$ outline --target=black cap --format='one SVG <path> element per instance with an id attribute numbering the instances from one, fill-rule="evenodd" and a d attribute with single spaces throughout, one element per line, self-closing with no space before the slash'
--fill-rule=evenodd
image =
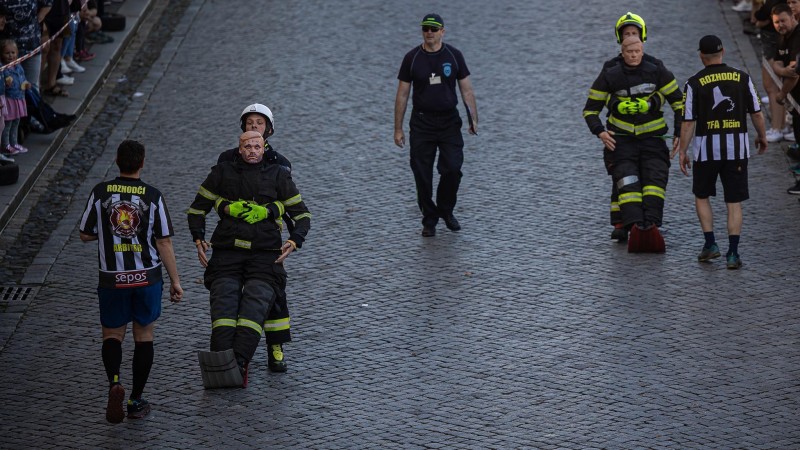
<path id="1" fill-rule="evenodd" d="M 723 45 L 721 39 L 714 35 L 707 35 L 700 39 L 699 44 L 698 50 L 703 54 L 714 54 L 719 52 L 723 50 Z"/>
<path id="2" fill-rule="evenodd" d="M 434 13 L 430 13 L 425 15 L 421 23 L 422 26 L 434 26 L 442 28 L 444 24 L 443 20 L 440 15 Z"/>

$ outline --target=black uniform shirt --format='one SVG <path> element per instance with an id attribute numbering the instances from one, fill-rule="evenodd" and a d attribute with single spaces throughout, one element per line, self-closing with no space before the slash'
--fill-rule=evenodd
<path id="1" fill-rule="evenodd" d="M 413 88 L 412 99 L 412 105 L 414 109 L 428 112 L 443 112 L 455 109 L 458 103 L 456 91 L 456 82 L 470 75 L 462 53 L 450 45 L 443 43 L 441 49 L 436 52 L 426 52 L 421 45 L 408 52 L 404 58 L 397 78 L 401 81 L 412 83 Z"/>

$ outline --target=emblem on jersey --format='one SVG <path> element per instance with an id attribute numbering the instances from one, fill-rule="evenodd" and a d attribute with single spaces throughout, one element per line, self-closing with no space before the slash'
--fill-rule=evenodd
<path id="1" fill-rule="evenodd" d="M 120 201 L 110 205 L 109 210 L 110 214 L 109 216 L 111 228 L 114 235 L 123 238 L 130 239 L 135 237 L 141 223 L 141 213 L 138 207 L 133 203 L 126 201 Z"/>
<path id="2" fill-rule="evenodd" d="M 714 106 L 713 104 L 712 110 L 717 108 L 721 104 L 724 102 L 728 102 L 728 107 L 726 111 L 729 112 L 733 111 L 735 107 L 735 104 L 730 97 L 723 95 L 719 86 L 715 86 L 713 89 Z"/>
<path id="3" fill-rule="evenodd" d="M 451 63 L 444 63 L 443 66 L 443 73 L 445 77 L 449 77 L 450 76 L 452 72 Z"/>

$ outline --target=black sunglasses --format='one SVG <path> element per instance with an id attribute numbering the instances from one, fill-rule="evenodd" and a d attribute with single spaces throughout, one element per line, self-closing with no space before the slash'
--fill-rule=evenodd
<path id="1" fill-rule="evenodd" d="M 432 26 L 422 26 L 422 31 L 425 32 L 432 32 L 436 33 L 437 32 L 441 29 L 440 27 Z"/>

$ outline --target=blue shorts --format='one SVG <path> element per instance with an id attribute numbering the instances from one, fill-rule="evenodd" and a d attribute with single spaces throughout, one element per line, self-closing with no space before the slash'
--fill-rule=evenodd
<path id="1" fill-rule="evenodd" d="M 149 286 L 126 289 L 103 288 L 97 287 L 98 294 L 101 323 L 105 328 L 119 328 L 133 321 L 144 326 L 151 324 L 161 315 L 161 301 L 163 286 L 163 280 Z"/>

